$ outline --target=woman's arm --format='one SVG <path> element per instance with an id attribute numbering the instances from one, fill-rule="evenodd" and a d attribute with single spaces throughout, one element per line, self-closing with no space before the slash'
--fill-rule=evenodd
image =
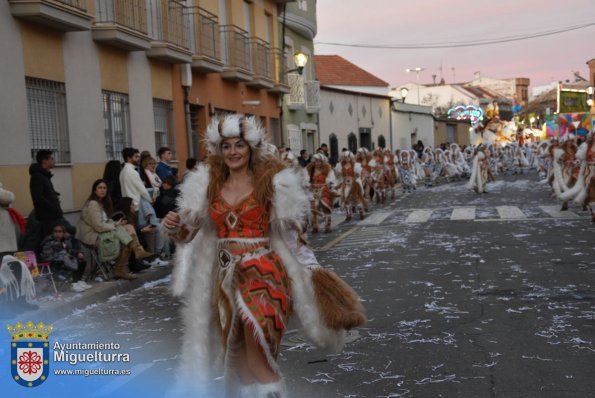
<path id="1" fill-rule="evenodd" d="M 84 219 L 97 233 L 104 232 L 114 230 L 116 227 L 114 223 L 105 221 L 103 216 L 104 212 L 100 204 L 96 200 L 91 200 L 88 204 L 88 208 Z"/>
<path id="2" fill-rule="evenodd" d="M 185 224 L 182 224 L 181 219 L 178 213 L 170 211 L 163 219 L 162 222 L 163 229 L 168 236 L 175 241 L 179 243 L 186 243 L 191 241 L 196 235 L 200 229 L 200 225 L 192 228 Z"/>

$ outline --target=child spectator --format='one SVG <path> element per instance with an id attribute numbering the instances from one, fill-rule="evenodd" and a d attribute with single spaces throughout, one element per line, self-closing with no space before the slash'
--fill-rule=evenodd
<path id="1" fill-rule="evenodd" d="M 65 228 L 62 224 L 57 223 L 53 227 L 51 234 L 44 238 L 41 244 L 41 252 L 40 257 L 41 261 L 49 262 L 53 270 L 57 270 L 64 272 L 71 273 L 73 281 L 75 272 L 81 273 L 84 269 L 84 256 L 82 252 L 78 252 L 73 249 L 73 244 L 71 236 L 67 232 Z M 72 283 L 72 290 L 76 292 L 80 292 L 93 287 L 82 280 Z"/>

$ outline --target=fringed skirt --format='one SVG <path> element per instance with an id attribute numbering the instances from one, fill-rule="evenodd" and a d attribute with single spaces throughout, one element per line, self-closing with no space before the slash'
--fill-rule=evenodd
<path id="1" fill-rule="evenodd" d="M 227 365 L 233 367 L 232 363 L 238 352 L 244 346 L 244 325 L 248 329 L 262 350 L 272 371 L 278 372 L 276 361 L 279 353 L 281 340 L 290 315 L 292 306 L 290 280 L 279 257 L 268 245 L 268 240 L 256 241 L 251 239 L 222 241 L 218 252 L 217 295 L 218 316 L 220 321 Z"/>

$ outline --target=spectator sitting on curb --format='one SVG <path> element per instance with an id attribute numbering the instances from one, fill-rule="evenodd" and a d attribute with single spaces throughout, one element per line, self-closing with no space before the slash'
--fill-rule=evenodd
<path id="1" fill-rule="evenodd" d="M 74 250 L 71 236 L 67 232 L 62 224 L 58 223 L 54 226 L 51 234 L 44 238 L 41 244 L 41 250 L 40 257 L 41 261 L 49 262 L 53 273 L 58 274 L 69 274 L 72 284 L 72 290 L 79 292 L 92 288 L 92 286 L 88 284 L 83 280 L 74 280 L 79 279 L 85 267 L 85 261 L 83 252 Z"/>
<path id="2" fill-rule="evenodd" d="M 148 224 L 140 225 L 138 219 L 138 214 L 135 210 L 131 198 L 124 197 L 120 202 L 111 216 L 112 219 L 117 220 L 124 218 L 124 225 L 128 224 L 133 227 L 140 240 L 144 242 L 144 246 L 148 248 L 149 251 L 166 257 L 169 253 L 165 237 L 159 232 L 161 227 Z M 149 262 L 149 258 L 144 261 L 151 266 L 162 266 L 168 264 L 158 258 Z M 136 262 L 130 262 L 130 266 L 131 270 L 139 270 Z M 136 258 L 136 260 L 142 260 L 142 258 Z"/>
<path id="3" fill-rule="evenodd" d="M 151 253 L 147 253 L 141 245 L 133 227 L 127 225 L 126 219 L 121 219 L 115 222 L 108 218 L 107 213 L 112 213 L 111 201 L 107 193 L 107 181 L 99 179 L 93 183 L 91 194 L 81 210 L 81 215 L 78 226 L 77 237 L 81 242 L 89 246 L 96 247 L 100 245 L 100 235 L 111 231 L 120 243 L 120 251 L 116 259 L 115 277 L 123 279 L 134 279 L 134 276 L 127 273 L 127 266 L 132 251 L 138 259 L 156 257 Z M 88 277 L 91 271 L 90 266 L 86 266 L 84 279 Z M 122 198 L 120 202 L 127 201 L 129 208 L 131 205 L 131 198 Z"/>

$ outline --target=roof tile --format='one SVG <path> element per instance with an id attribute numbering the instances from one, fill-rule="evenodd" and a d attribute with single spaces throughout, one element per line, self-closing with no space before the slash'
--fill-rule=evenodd
<path id="1" fill-rule="evenodd" d="M 315 59 L 316 79 L 320 81 L 321 85 L 334 85 L 357 86 L 370 86 L 389 87 L 388 83 L 373 75 L 338 55 L 316 55 Z"/>

